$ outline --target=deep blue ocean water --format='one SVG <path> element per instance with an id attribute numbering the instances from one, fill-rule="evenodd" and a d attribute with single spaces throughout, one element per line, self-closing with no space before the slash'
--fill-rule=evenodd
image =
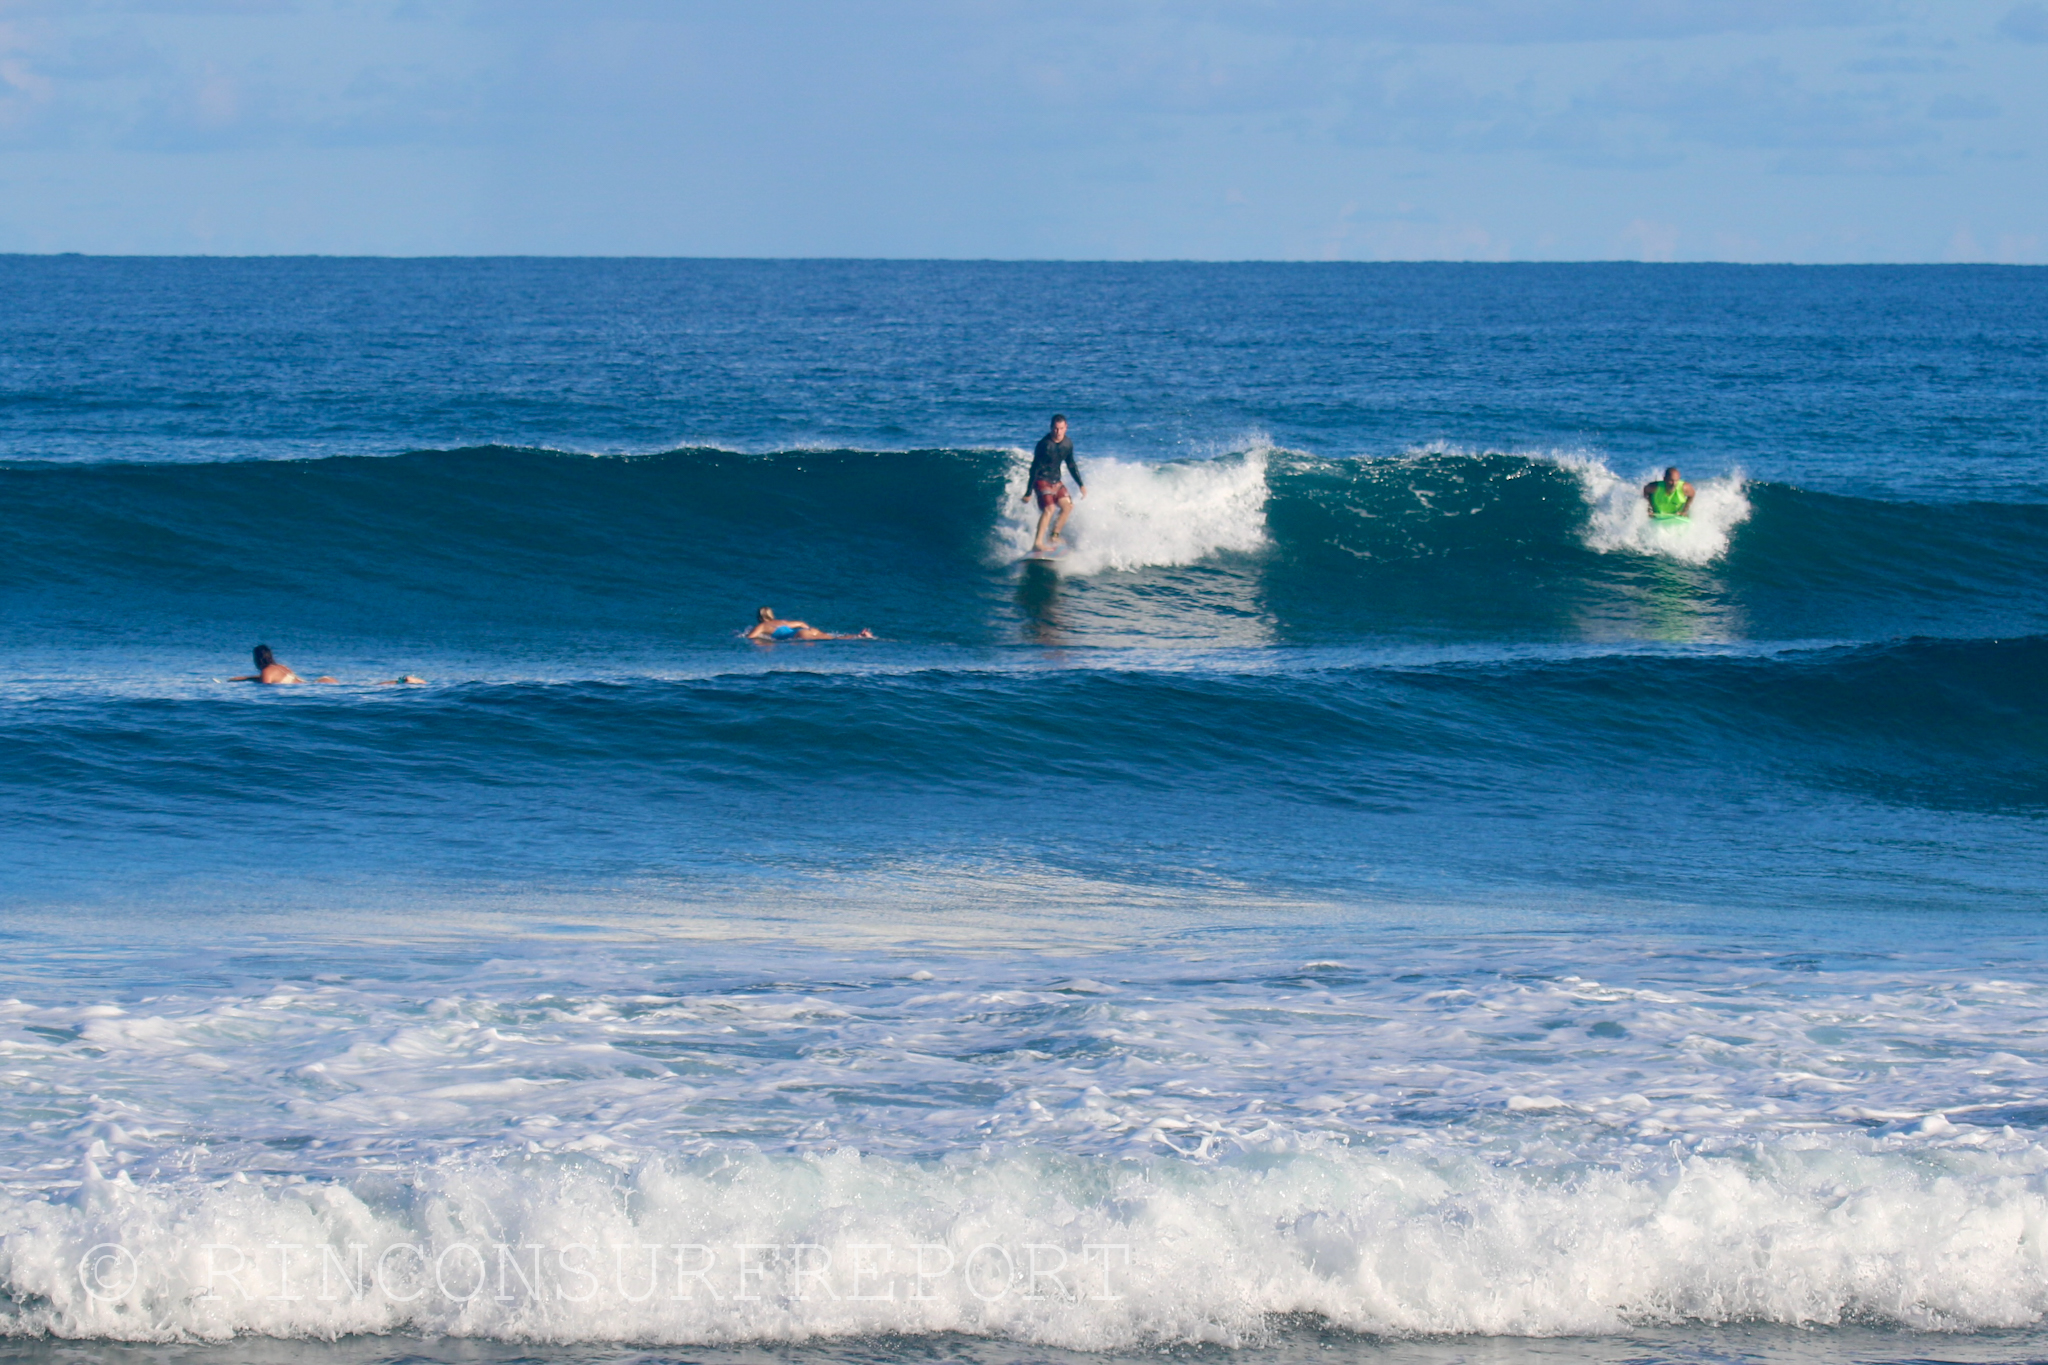
<path id="1" fill-rule="evenodd" d="M 954 1359 L 1694 1360 L 2027 1359 L 2048 1353 L 2048 395 L 2048 272 L 2043 269 L 0 258 L 0 1326 L 23 1359 Z M 1055 409 L 1068 415 L 1087 487 L 1057 563 L 1026 563 L 1025 455 Z M 877 641 L 756 645 L 739 637 L 760 605 Z M 1651 524 L 1639 487 L 1672 463 L 1700 490 L 1688 524 Z M 325 687 L 236 685 L 257 642 Z"/>

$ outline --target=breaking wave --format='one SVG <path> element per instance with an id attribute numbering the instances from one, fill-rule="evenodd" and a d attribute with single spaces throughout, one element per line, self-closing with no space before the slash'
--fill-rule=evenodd
<path id="1" fill-rule="evenodd" d="M 902 637 L 978 642 L 1013 632 L 999 585 L 1032 533 L 1019 451 L 795 451 L 761 457 L 700 449 L 632 459 L 486 447 L 394 457 L 199 465 L 17 466 L 0 470 L 0 531 L 17 550 L 0 569 L 0 593 L 27 628 L 65 633 L 110 616 L 155 639 L 236 622 L 240 634 L 583 636 L 610 630 L 644 638 L 728 636 L 760 602 Z M 1712 636 L 1860 639 L 1915 633 L 2027 633 L 2048 624 L 2030 588 L 2048 568 L 2048 506 L 1880 504 L 1701 474 L 1695 518 L 1679 528 L 1649 524 L 1638 489 L 1652 471 L 1621 472 L 1584 453 L 1503 454 L 1430 447 L 1391 459 L 1330 460 L 1270 448 L 1168 464 L 1089 459 L 1090 495 L 1076 504 L 1059 577 L 1102 593 L 1139 591 L 1118 617 L 1197 639 L 1229 614 L 1286 638 L 1667 636 L 1674 608 Z"/>

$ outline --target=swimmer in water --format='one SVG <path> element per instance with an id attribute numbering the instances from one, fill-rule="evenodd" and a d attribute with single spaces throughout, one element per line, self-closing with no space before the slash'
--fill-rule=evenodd
<path id="1" fill-rule="evenodd" d="M 758 622 L 745 633 L 745 638 L 758 642 L 875 639 L 870 629 L 864 629 L 857 634 L 835 635 L 816 629 L 804 621 L 779 619 L 772 608 L 764 606 L 758 609 Z"/>
<path id="2" fill-rule="evenodd" d="M 232 677 L 227 680 L 233 682 L 244 681 L 275 685 L 302 685 L 308 682 L 287 666 L 278 662 L 269 646 L 260 644 L 253 649 L 253 662 L 259 671 L 255 674 Z M 378 681 L 377 685 L 423 684 L 425 679 L 407 675 L 397 679 Z M 312 680 L 314 683 L 339 685 L 339 679 L 324 675 Z"/>
<path id="3" fill-rule="evenodd" d="M 1653 516 L 1666 517 L 1688 517 L 1695 494 L 1694 486 L 1682 480 L 1679 467 L 1668 467 L 1662 482 L 1652 482 L 1644 486 L 1643 493 Z"/>

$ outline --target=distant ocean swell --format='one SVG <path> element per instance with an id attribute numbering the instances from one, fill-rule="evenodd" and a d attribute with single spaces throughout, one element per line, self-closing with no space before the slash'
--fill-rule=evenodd
<path id="1" fill-rule="evenodd" d="M 1279 1315 L 1312 1315 L 1362 1334 L 1600 1335 L 1650 1323 L 1872 1324 L 1943 1330 L 2038 1324 L 2048 1313 L 2048 1154 L 2023 1142 L 1996 1150 L 1818 1137 L 1722 1152 L 1606 1163 L 1500 1164 L 1416 1147 L 1251 1151 L 1221 1163 L 986 1153 L 970 1161 L 910 1161 L 841 1151 L 806 1157 L 743 1154 L 670 1161 L 602 1152 L 445 1161 L 421 1170 L 329 1181 L 102 1178 L 88 1161 L 72 1194 L 54 1201 L 0 1198 L 0 1320 L 8 1334 L 152 1341 L 399 1331 L 546 1342 L 703 1343 L 948 1330 L 1082 1349 L 1120 1349 L 1164 1342 L 1256 1343 Z"/>
<path id="2" fill-rule="evenodd" d="M 702 450 L 626 459 L 491 448 L 379 458 L 141 466 L 16 465 L 0 471 L 0 531 L 14 548 L 0 582 L 26 620 L 77 621 L 81 609 L 200 619 L 261 613 L 357 630 L 367 621 L 432 631 L 437 622 L 517 619 L 547 630 L 568 622 L 649 632 L 706 630 L 765 599 L 824 601 L 871 624 L 919 638 L 973 638 L 992 573 L 1026 548 L 1034 514 L 1021 500 L 1020 451 L 790 452 L 760 457 Z M 1090 491 L 1076 510 L 1061 576 L 1078 581 L 1135 571 L 1168 574 L 1155 614 L 1172 616 L 1177 583 L 1198 597 L 1217 573 L 1251 592 L 1242 609 L 1273 618 L 1283 638 L 1555 628 L 1623 599 L 1682 592 L 1694 606 L 1743 599 L 1803 619 L 1803 635 L 1856 639 L 1867 626 L 1895 634 L 1903 612 L 1925 633 L 1952 607 L 2011 614 L 2015 595 L 2048 571 L 2048 507 L 1878 503 L 1703 476 L 1693 524 L 1651 526 L 1631 476 L 1587 456 L 1487 454 L 1434 448 L 1391 459 L 1329 460 L 1271 450 L 1167 465 L 1089 459 Z"/>

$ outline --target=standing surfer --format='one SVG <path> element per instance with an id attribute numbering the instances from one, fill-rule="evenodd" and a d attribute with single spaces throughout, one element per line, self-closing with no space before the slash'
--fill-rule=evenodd
<path id="1" fill-rule="evenodd" d="M 1054 414 L 1049 431 L 1036 445 L 1024 495 L 1026 502 L 1036 497 L 1040 515 L 1032 549 L 1033 553 L 1045 553 L 1059 544 L 1061 532 L 1073 506 L 1072 498 L 1062 479 L 1062 466 L 1071 471 L 1080 496 L 1086 496 L 1085 481 L 1078 468 L 1067 432 L 1067 420 L 1063 414 Z M 1051 527 L 1050 538 L 1046 535 L 1049 523 Z M 1053 520 L 1057 508 L 1057 522 Z"/>
<path id="2" fill-rule="evenodd" d="M 1688 516 L 1695 494 L 1694 486 L 1682 480 L 1679 468 L 1674 466 L 1666 469 L 1663 481 L 1647 483 L 1642 491 L 1653 516 L 1663 518 Z"/>

